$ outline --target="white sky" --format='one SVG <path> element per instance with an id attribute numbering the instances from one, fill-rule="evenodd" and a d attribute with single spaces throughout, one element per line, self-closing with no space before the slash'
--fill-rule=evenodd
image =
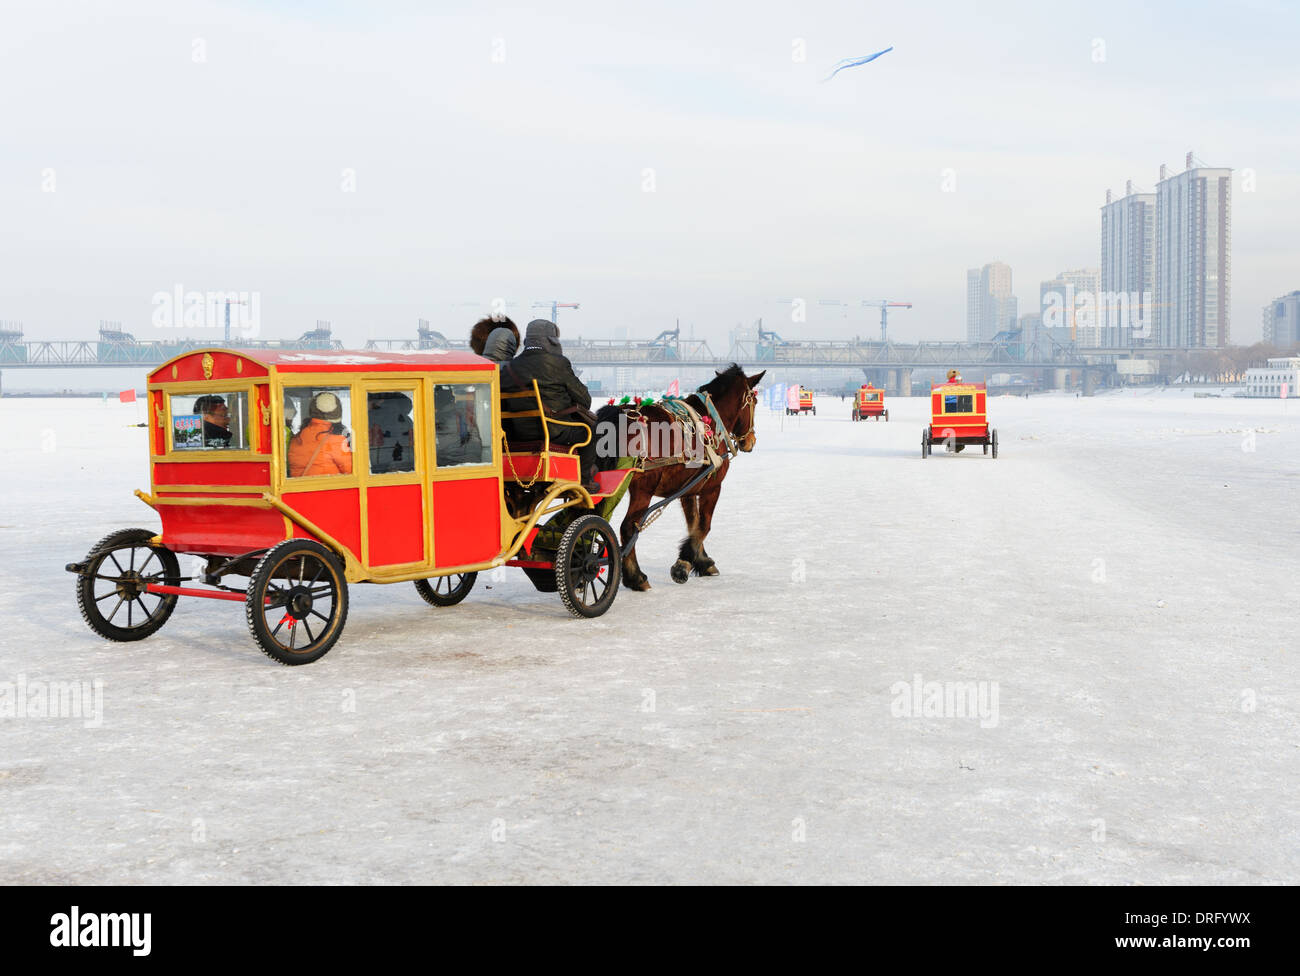
<path id="1" fill-rule="evenodd" d="M 22 320 L 30 337 L 90 338 L 101 318 L 150 338 L 153 294 L 174 289 L 260 292 L 263 336 L 295 336 L 325 318 L 346 343 L 413 334 L 417 317 L 458 336 L 494 296 L 517 302 L 521 323 L 535 300 L 581 301 L 581 311 L 560 313 L 564 336 L 652 335 L 679 318 L 723 355 L 727 329 L 759 317 L 788 339 L 878 334 L 878 311 L 820 307 L 818 299 L 914 301 L 890 318 L 897 339 L 965 336 L 965 269 L 998 259 L 1011 265 L 1022 312 L 1036 305 L 1039 280 L 1099 262 L 1100 209 L 1106 188 L 1153 187 L 1160 162 L 1181 170 L 1184 152 L 1233 170 L 1233 340 L 1256 341 L 1265 302 L 1300 285 L 1300 85 L 1297 6 L 1277 3 L 1038 4 L 552 3 L 545 10 L 469 3 L 1 2 L 0 39 L 0 320 Z M 892 46 L 892 53 L 821 83 L 836 61 Z M 795 327 L 778 298 L 807 298 L 810 321 Z M 956 193 L 940 190 L 946 168 L 956 170 Z M 355 193 L 341 190 L 344 169 L 355 170 Z M 792 60 L 794 39 L 806 41 L 807 61 Z M 1256 191 L 1242 192 L 1244 169 L 1255 171 Z M 655 192 L 642 191 L 644 169 L 654 169 Z"/>

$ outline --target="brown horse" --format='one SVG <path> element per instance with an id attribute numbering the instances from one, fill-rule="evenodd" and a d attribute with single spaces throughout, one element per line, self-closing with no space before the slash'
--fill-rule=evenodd
<path id="1" fill-rule="evenodd" d="M 668 498 L 687 485 L 701 470 L 681 463 L 651 466 L 661 455 L 654 453 L 656 439 L 650 437 L 646 470 L 634 475 L 628 494 L 628 508 L 620 530 L 623 547 L 623 584 L 635 590 L 649 590 L 651 585 L 638 565 L 634 544 L 629 548 L 627 543 L 655 497 Z M 684 584 L 692 573 L 699 576 L 717 576 L 719 570 L 704 548 L 721 487 L 730 465 L 730 455 L 726 452 L 726 436 L 717 431 L 717 451 L 723 455 L 721 466 L 680 498 L 689 534 L 680 545 L 679 558 L 669 570 L 674 581 Z M 756 400 L 754 389 L 766 371 L 749 377 L 738 364 L 733 364 L 685 399 L 703 418 L 709 415 L 702 395 L 708 394 L 737 451 L 751 452 L 757 440 L 753 429 Z M 666 424 L 673 420 L 667 411 L 656 405 L 644 405 L 638 408 L 646 423 Z M 598 422 L 617 422 L 619 413 L 633 408 L 608 405 L 597 411 Z"/>

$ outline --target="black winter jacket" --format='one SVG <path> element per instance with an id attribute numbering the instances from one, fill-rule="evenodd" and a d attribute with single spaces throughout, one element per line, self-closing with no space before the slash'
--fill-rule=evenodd
<path id="1" fill-rule="evenodd" d="M 537 349 L 526 349 L 512 360 L 501 364 L 501 389 L 505 392 L 513 392 L 531 388 L 532 381 L 536 379 L 544 408 L 548 414 L 563 420 L 579 420 L 571 408 L 578 407 L 587 410 L 591 404 L 591 396 L 585 385 L 578 379 L 567 357 Z M 527 440 L 541 439 L 541 431 L 533 417 L 510 421 L 506 431 L 509 436 Z M 513 400 L 506 409 L 523 409 L 521 400 Z M 553 437 L 568 429 L 552 425 L 550 431 Z"/>

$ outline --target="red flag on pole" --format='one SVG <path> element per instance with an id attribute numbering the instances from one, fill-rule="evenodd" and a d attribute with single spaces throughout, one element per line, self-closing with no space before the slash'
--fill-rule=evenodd
<path id="1" fill-rule="evenodd" d="M 119 400 L 123 403 L 131 403 L 136 402 L 137 398 L 135 389 L 131 389 L 129 390 L 121 391 L 119 394 Z"/>

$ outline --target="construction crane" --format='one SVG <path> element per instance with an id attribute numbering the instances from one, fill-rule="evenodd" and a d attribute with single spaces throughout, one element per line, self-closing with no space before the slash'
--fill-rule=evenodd
<path id="1" fill-rule="evenodd" d="M 862 307 L 872 307 L 879 308 L 881 312 L 881 341 L 884 342 L 888 341 L 887 330 L 887 312 L 889 308 L 913 308 L 912 303 L 887 301 L 888 300 L 866 300 L 862 302 Z"/>
<path id="2" fill-rule="evenodd" d="M 558 308 L 571 308 L 576 310 L 580 307 L 579 303 L 566 303 L 554 301 L 548 302 L 534 302 L 531 307 L 536 308 L 551 308 L 551 322 L 558 324 Z"/>

